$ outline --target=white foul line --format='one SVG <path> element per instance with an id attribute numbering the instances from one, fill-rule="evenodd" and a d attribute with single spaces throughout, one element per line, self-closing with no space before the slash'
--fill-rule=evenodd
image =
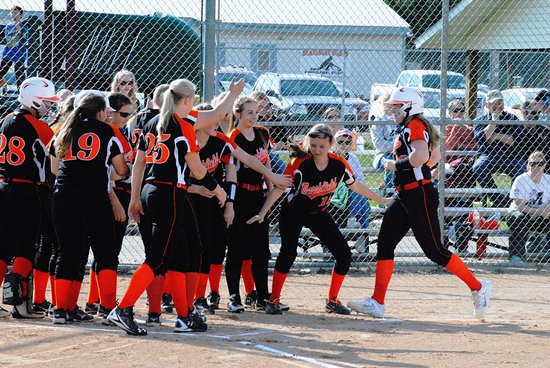
<path id="1" fill-rule="evenodd" d="M 283 351 L 275 349 L 265 345 L 259 344 L 255 344 L 249 341 L 241 341 L 238 343 L 249 346 L 253 346 L 253 347 L 263 351 L 277 355 L 302 361 L 315 365 L 327 368 L 341 368 L 343 367 L 331 364 L 322 362 L 315 359 L 301 356 L 293 354 Z"/>

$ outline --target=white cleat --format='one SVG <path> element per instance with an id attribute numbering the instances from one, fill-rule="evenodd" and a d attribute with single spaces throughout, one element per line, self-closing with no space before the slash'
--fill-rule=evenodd
<path id="1" fill-rule="evenodd" d="M 368 314 L 369 315 L 376 318 L 384 318 L 385 305 L 379 303 L 375 300 L 370 297 L 363 301 L 349 301 L 347 305 L 352 311 L 356 311 L 358 313 Z"/>
<path id="2" fill-rule="evenodd" d="M 476 291 L 472 291 L 472 296 L 474 304 L 474 314 L 475 318 L 480 319 L 484 317 L 488 309 L 490 302 L 490 298 L 491 294 L 492 286 L 491 282 L 482 280 L 480 280 L 481 285 L 481 289 Z"/>
<path id="3" fill-rule="evenodd" d="M 0 318 L 6 318 L 10 316 L 11 314 L 8 310 L 4 309 L 1 305 L 0 307 Z"/>

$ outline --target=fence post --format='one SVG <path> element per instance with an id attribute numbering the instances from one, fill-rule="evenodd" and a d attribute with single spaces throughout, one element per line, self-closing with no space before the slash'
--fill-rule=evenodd
<path id="1" fill-rule="evenodd" d="M 203 44 L 203 84 L 202 88 L 204 101 L 210 100 L 214 97 L 215 87 L 216 39 L 216 0 L 204 0 L 204 10 L 203 19 L 204 19 L 202 36 Z"/>
<path id="2" fill-rule="evenodd" d="M 478 65 L 479 61 L 479 50 L 467 50 L 466 71 L 466 119 L 474 119 L 477 115 L 477 96 L 479 77 Z"/>
<path id="3" fill-rule="evenodd" d="M 440 202 L 439 218 L 442 244 L 444 244 L 445 233 L 444 230 L 444 220 L 445 214 L 444 210 L 445 206 L 445 160 L 446 156 L 445 149 L 445 142 L 446 134 L 445 134 L 447 118 L 446 119 L 447 101 L 447 78 L 449 53 L 448 36 L 449 6 L 449 0 L 442 0 L 442 20 L 441 43 L 441 73 L 440 106 L 440 126 L 441 138 L 440 143 L 441 159 L 439 163 L 439 204 Z"/>
<path id="4" fill-rule="evenodd" d="M 76 49 L 76 0 L 67 0 L 66 7 L 67 41 L 67 53 L 65 79 L 66 86 L 65 87 L 72 91 L 77 87 L 75 83 L 76 61 L 75 57 Z"/>

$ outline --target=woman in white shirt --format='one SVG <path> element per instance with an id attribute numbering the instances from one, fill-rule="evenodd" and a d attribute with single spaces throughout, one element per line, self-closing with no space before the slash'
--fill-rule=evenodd
<path id="1" fill-rule="evenodd" d="M 525 255 L 525 247 L 528 237 L 529 231 L 534 231 L 548 234 L 550 231 L 550 175 L 544 174 L 546 166 L 546 160 L 544 155 L 541 151 L 536 151 L 531 154 L 528 159 L 528 171 L 515 179 L 511 187 L 510 197 L 513 201 L 510 207 L 507 222 L 511 232 L 509 240 L 509 255 L 511 263 L 520 263 Z"/>

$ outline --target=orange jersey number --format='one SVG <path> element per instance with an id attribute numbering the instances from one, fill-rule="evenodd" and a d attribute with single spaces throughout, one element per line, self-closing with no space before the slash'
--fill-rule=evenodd
<path id="1" fill-rule="evenodd" d="M 166 162 L 170 156 L 170 152 L 167 146 L 163 143 L 170 138 L 170 134 L 163 134 L 159 141 L 155 135 L 151 133 L 145 134 L 145 139 L 147 148 L 146 155 L 146 163 L 162 164 Z"/>
<path id="2" fill-rule="evenodd" d="M 15 136 L 11 138 L 8 143 L 7 138 L 4 134 L 0 134 L 0 163 L 4 163 L 7 161 L 10 165 L 15 166 L 21 165 L 25 160 L 25 155 L 23 149 L 25 146 L 25 141 L 21 137 Z M 7 153 L 4 151 L 7 145 L 8 147 Z"/>
<path id="3" fill-rule="evenodd" d="M 79 149 L 76 153 L 76 156 L 73 155 L 70 145 L 68 149 L 63 160 L 64 161 L 70 161 L 75 160 L 90 161 L 94 159 L 98 154 L 100 150 L 101 144 L 99 137 L 93 133 L 88 133 L 82 135 L 78 140 L 78 145 Z"/>

